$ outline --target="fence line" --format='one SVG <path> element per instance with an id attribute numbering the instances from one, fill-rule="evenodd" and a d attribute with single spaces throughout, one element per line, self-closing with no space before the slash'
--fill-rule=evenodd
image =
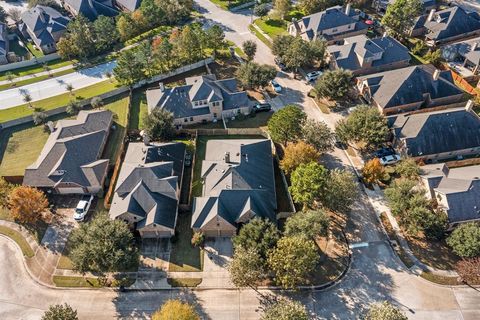
<path id="1" fill-rule="evenodd" d="M 35 57 L 29 60 L 26 60 L 18 62 L 11 63 L 3 65 L 0 65 L 0 72 L 3 72 L 26 67 L 43 64 L 43 63 L 51 61 L 58 59 L 60 59 L 60 57 L 57 53 L 53 53 L 37 58 Z"/>

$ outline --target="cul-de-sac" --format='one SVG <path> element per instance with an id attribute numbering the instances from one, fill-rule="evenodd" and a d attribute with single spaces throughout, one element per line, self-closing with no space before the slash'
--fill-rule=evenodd
<path id="1" fill-rule="evenodd" d="M 85 320 L 124 319 L 179 320 L 480 320 L 480 0 L 0 0 L 0 320 Z"/>

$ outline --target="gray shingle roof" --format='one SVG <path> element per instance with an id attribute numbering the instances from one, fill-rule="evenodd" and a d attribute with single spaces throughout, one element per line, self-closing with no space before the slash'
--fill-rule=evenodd
<path id="1" fill-rule="evenodd" d="M 132 12 L 136 10 L 140 6 L 141 2 L 141 0 L 116 0 L 117 3 L 128 10 Z"/>
<path id="2" fill-rule="evenodd" d="M 30 30 L 29 34 L 34 42 L 39 47 L 51 44 L 55 44 L 55 39 L 53 34 L 65 30 L 70 20 L 54 9 L 47 6 L 37 5 L 21 14 L 21 19 L 25 27 L 26 27 Z"/>
<path id="3" fill-rule="evenodd" d="M 175 229 L 178 202 L 177 193 L 182 176 L 185 147 L 184 143 L 176 143 L 154 144 L 146 146 L 142 143 L 130 143 L 119 175 L 109 215 L 113 219 L 127 212 L 138 217 L 137 229 L 156 224 L 171 229 Z"/>
<path id="4" fill-rule="evenodd" d="M 5 56 L 7 55 L 8 41 L 9 41 L 7 35 L 7 25 L 4 23 L 0 23 L 0 55 Z"/>
<path id="5" fill-rule="evenodd" d="M 432 112 L 416 113 L 408 115 L 400 115 L 391 117 L 394 121 L 392 127 L 397 138 L 405 141 L 407 152 L 410 156 L 418 156 L 435 154 L 480 147 L 480 119 L 474 112 L 465 110 L 464 108 L 453 108 Z"/>
<path id="6" fill-rule="evenodd" d="M 206 158 L 202 163 L 202 176 L 204 189 L 203 196 L 195 198 L 192 227 L 201 228 L 217 216 L 221 217 L 233 226 L 236 226 L 238 221 L 251 210 L 259 217 L 268 218 L 275 221 L 276 199 L 272 154 L 270 140 L 209 140 L 207 143 Z M 226 163 L 225 156 L 228 152 L 230 160 Z"/>
<path id="7" fill-rule="evenodd" d="M 100 187 L 105 175 L 105 170 L 108 165 L 108 159 L 100 159 L 113 117 L 112 112 L 106 110 L 102 111 L 81 111 L 76 120 L 59 120 L 54 131 L 49 137 L 37 161 L 26 169 L 23 184 L 38 187 L 55 187 L 60 183 L 69 183 L 84 187 Z"/>
<path id="8" fill-rule="evenodd" d="M 454 61 L 459 58 L 465 58 L 476 65 L 480 64 L 480 37 L 475 38 L 443 46 L 442 49 L 442 56 L 448 61 Z"/>
<path id="9" fill-rule="evenodd" d="M 416 103 L 425 101 L 425 95 L 429 95 L 431 99 L 436 99 L 463 94 L 462 90 L 454 85 L 450 70 L 441 72 L 438 80 L 433 80 L 435 69 L 432 65 L 418 65 L 369 75 L 357 78 L 360 81 L 367 81 L 372 96 L 376 103 L 382 108 L 391 108 L 407 104 Z"/>
<path id="10" fill-rule="evenodd" d="M 223 101 L 223 109 L 226 110 L 249 106 L 250 102 L 245 91 L 237 91 L 237 83 L 236 79 L 216 80 L 214 75 L 186 78 L 186 85 L 172 88 L 165 88 L 163 91 L 159 88 L 151 89 L 146 92 L 148 108 L 151 110 L 157 106 L 173 113 L 174 118 L 181 118 L 209 114 L 210 110 L 208 106 L 202 107 L 194 107 L 193 101 L 207 100 L 208 102 Z"/>
<path id="11" fill-rule="evenodd" d="M 390 37 L 384 37 L 373 39 L 369 39 L 365 34 L 353 37 L 345 38 L 343 45 L 332 45 L 327 48 L 328 52 L 334 56 L 339 68 L 348 69 L 353 71 L 362 69 L 362 61 L 367 58 L 371 58 L 376 55 L 380 55 L 380 58 L 374 58 L 371 67 L 377 67 L 401 61 L 409 61 L 410 57 L 408 49 L 394 38 Z"/>
<path id="12" fill-rule="evenodd" d="M 446 209 L 450 223 L 466 221 L 480 218 L 480 165 L 466 166 L 468 167 L 449 168 L 445 165 L 441 165 L 435 164 L 422 167 L 422 177 L 428 181 L 430 188 L 441 194 L 445 199 L 448 205 Z"/>
<path id="13" fill-rule="evenodd" d="M 120 12 L 115 8 L 112 0 L 63 0 L 66 4 L 73 8 L 73 9 L 77 14 L 81 14 L 90 20 L 95 20 L 98 16 L 102 15 L 110 17 L 116 16 Z"/>
<path id="14" fill-rule="evenodd" d="M 426 37 L 433 40 L 437 41 L 471 32 L 476 30 L 480 30 L 480 18 L 478 14 L 467 12 L 461 7 L 455 6 L 436 12 L 433 21 L 426 21 L 424 25 L 426 27 L 427 31 Z"/>

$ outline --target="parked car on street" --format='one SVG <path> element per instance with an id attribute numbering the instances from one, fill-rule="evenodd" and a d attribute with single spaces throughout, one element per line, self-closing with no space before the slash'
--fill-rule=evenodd
<path id="1" fill-rule="evenodd" d="M 384 147 L 378 150 L 373 153 L 373 156 L 377 158 L 381 158 L 386 156 L 393 155 L 395 154 L 395 150 L 391 147 Z"/>
<path id="2" fill-rule="evenodd" d="M 380 158 L 380 163 L 385 166 L 397 163 L 401 159 L 399 155 L 395 154 L 391 155 L 388 155 Z"/>
<path id="3" fill-rule="evenodd" d="M 280 93 L 282 91 L 282 87 L 274 80 L 273 81 L 272 79 L 270 83 L 272 87 L 276 93 Z"/>
<path id="4" fill-rule="evenodd" d="M 74 220 L 79 221 L 77 222 L 83 221 L 90 208 L 92 202 L 94 198 L 93 195 L 84 195 L 80 200 L 76 206 L 74 216 L 73 215 Z"/>
<path id="5" fill-rule="evenodd" d="M 263 112 L 265 111 L 266 112 L 270 111 L 272 108 L 270 104 L 268 103 L 260 103 L 258 104 L 257 104 L 253 107 L 253 111 L 256 113 Z"/>
<path id="6" fill-rule="evenodd" d="M 314 71 L 306 74 L 306 80 L 308 83 L 316 81 L 323 73 L 324 72 L 318 71 Z"/>

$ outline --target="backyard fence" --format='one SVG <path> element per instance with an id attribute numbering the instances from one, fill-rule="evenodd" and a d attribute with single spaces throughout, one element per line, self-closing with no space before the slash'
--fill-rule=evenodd
<path id="1" fill-rule="evenodd" d="M 452 70 L 450 70 L 455 83 L 458 83 L 459 86 L 468 93 L 472 95 L 477 96 L 479 93 L 479 91 L 471 85 L 461 76 L 457 73 Z"/>
<path id="2" fill-rule="evenodd" d="M 51 61 L 55 60 L 60 59 L 60 57 L 57 53 L 53 53 L 37 58 L 35 57 L 29 60 L 26 60 L 18 62 L 11 63 L 4 65 L 0 65 L 0 72 L 4 72 L 12 70 L 19 68 L 23 68 L 41 64 Z"/>

